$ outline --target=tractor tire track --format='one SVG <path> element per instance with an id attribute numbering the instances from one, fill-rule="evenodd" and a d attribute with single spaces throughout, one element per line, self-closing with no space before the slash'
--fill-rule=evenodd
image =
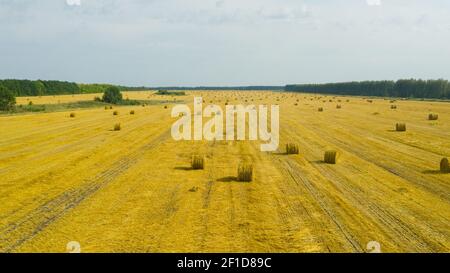
<path id="1" fill-rule="evenodd" d="M 334 224 L 354 251 L 359 252 L 363 251 L 362 247 L 352 235 L 352 234 L 346 227 L 338 218 L 334 212 L 332 208 L 321 195 L 319 192 L 309 180 L 298 172 L 298 168 L 294 167 L 289 160 L 281 160 L 283 163 L 283 168 L 297 185 L 303 185 L 308 191 L 320 207 Z"/>
<path id="2" fill-rule="evenodd" d="M 211 159 L 206 167 L 207 179 L 206 186 L 205 184 L 205 189 L 202 194 L 202 207 L 203 211 L 201 215 L 200 220 L 201 225 L 200 230 L 197 241 L 199 242 L 199 250 L 202 251 L 206 248 L 206 243 L 208 231 L 208 219 L 209 221 L 208 209 L 210 204 L 212 192 L 213 184 L 214 186 L 215 177 L 213 172 L 214 168 L 214 156 L 216 141 L 212 141 L 214 142 L 210 142 L 208 153 L 208 155 Z"/>
<path id="3" fill-rule="evenodd" d="M 85 185 L 75 189 L 67 191 L 41 205 L 33 211 L 24 217 L 0 229 L 0 252 L 12 252 L 23 244 L 31 239 L 70 210 L 78 205 L 83 201 L 93 195 L 98 191 L 106 186 L 132 166 L 138 161 L 142 155 L 150 150 L 154 149 L 162 142 L 170 136 L 170 130 L 168 130 L 133 152 L 117 161 L 109 168 L 97 176 Z"/>
<path id="4" fill-rule="evenodd" d="M 386 209 L 367 198 L 365 198 L 365 194 L 358 188 L 350 187 L 347 182 L 346 178 L 332 171 L 328 167 L 312 162 L 312 166 L 324 177 L 340 190 L 351 204 L 355 205 L 358 210 L 373 218 L 378 220 L 385 228 L 382 230 L 390 230 L 395 234 L 394 238 L 396 243 L 401 243 L 402 246 L 412 246 L 414 251 L 437 251 L 440 249 L 445 249 L 445 246 L 437 242 L 425 238 L 416 232 L 415 229 L 404 222 L 397 216 L 395 216 Z M 307 143 L 304 143 L 304 148 L 311 154 L 312 150 Z M 337 144 L 329 137 L 324 137 L 325 140 Z M 352 148 L 350 152 L 356 152 Z"/>
<path id="5" fill-rule="evenodd" d="M 320 137 L 328 142 L 338 146 L 362 159 L 363 159 L 393 174 L 413 183 L 423 189 L 440 197 L 444 202 L 449 202 L 450 198 L 450 193 L 448 189 L 447 183 L 430 183 L 430 181 L 422 177 L 422 173 L 415 171 L 414 168 L 409 168 L 405 167 L 405 162 L 396 160 L 392 153 L 397 152 L 390 149 L 389 154 L 379 150 L 376 152 L 380 154 L 370 153 L 365 153 L 364 145 L 361 145 L 357 143 L 351 143 L 351 144 L 339 139 L 333 138 L 331 134 L 318 127 L 311 128 L 306 123 L 305 128 L 316 131 Z M 390 158 L 390 163 L 382 162 L 374 159 L 379 158 Z M 380 142 L 385 142 L 385 140 L 380 137 Z M 364 136 L 366 134 L 360 134 Z"/>

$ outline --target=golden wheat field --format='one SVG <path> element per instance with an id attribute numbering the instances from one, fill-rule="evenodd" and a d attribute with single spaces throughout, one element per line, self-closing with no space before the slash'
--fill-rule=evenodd
<path id="1" fill-rule="evenodd" d="M 173 97 L 157 96 L 161 100 L 169 100 L 168 104 L 82 109 L 60 112 L 0 116 L 0 252 L 66 252 L 67 242 L 79 241 L 82 252 L 368 252 L 367 243 L 377 241 L 383 252 L 450 252 L 450 175 L 438 171 L 442 157 L 450 157 L 450 102 L 396 100 L 379 98 L 341 97 L 295 93 L 235 91 L 193 91 L 176 98 L 192 105 L 194 96 L 202 96 L 205 102 L 224 106 L 226 101 L 231 104 L 280 104 L 280 143 L 278 152 L 260 152 L 258 141 L 174 141 L 171 135 Z M 18 103 L 49 104 L 93 99 L 96 94 L 23 98 L 18 98 Z M 236 182 L 237 170 L 240 161 L 253 164 L 253 180 L 249 182 Z M 191 170 L 191 159 L 194 154 L 204 155 L 204 170 Z M 329 150 L 339 151 L 338 164 L 324 164 L 324 153 Z M 149 91 L 124 93 L 131 99 L 158 99 Z M 286 143 L 297 144 L 298 153 L 286 155 Z M 406 132 L 395 132 L 397 122 L 406 124 Z M 427 120 L 430 113 L 439 114 L 438 120 Z M 120 130 L 114 131 L 115 124 L 120 124 Z"/>

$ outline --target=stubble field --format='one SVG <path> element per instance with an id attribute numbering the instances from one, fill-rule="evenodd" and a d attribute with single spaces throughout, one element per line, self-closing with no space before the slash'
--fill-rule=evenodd
<path id="1" fill-rule="evenodd" d="M 272 92 L 206 91 L 188 92 L 187 96 L 176 97 L 192 106 L 194 96 L 203 96 L 206 105 L 211 102 L 224 107 L 226 100 L 230 104 L 280 104 L 280 150 L 272 153 L 259 151 L 259 141 L 174 141 L 169 132 L 175 119 L 170 114 L 174 97 L 154 96 L 147 92 L 126 92 L 130 99 L 151 99 L 168 100 L 168 104 L 141 106 L 118 106 L 111 109 L 97 108 L 59 112 L 0 116 L 0 252 L 66 252 L 66 244 L 71 241 L 80 242 L 81 252 L 368 252 L 367 243 L 377 241 L 383 252 L 450 252 L 450 175 L 439 172 L 439 160 L 450 155 L 450 103 L 442 102 L 398 100 L 394 102 L 381 98 L 340 97 Z M 96 95 L 72 95 L 37 98 L 18 98 L 18 104 L 59 103 L 93 99 Z M 237 168 L 240 161 L 253 163 L 253 182 L 236 182 Z M 205 155 L 205 170 L 190 170 L 190 161 L 193 154 Z M 339 151 L 341 155 L 336 165 L 323 163 L 324 152 L 331 149 Z M 296 143 L 299 148 L 299 155 L 285 155 L 285 143 Z M 407 132 L 395 132 L 395 123 L 407 124 Z M 428 121 L 428 113 L 439 113 L 439 120 Z M 116 123 L 121 123 L 121 131 L 112 130 Z"/>

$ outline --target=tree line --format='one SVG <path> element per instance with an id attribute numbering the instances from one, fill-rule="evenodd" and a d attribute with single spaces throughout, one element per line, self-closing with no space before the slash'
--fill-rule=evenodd
<path id="1" fill-rule="evenodd" d="M 316 84 L 308 84 L 286 85 L 284 88 L 279 86 L 258 86 L 214 87 L 165 87 L 164 90 L 265 90 L 282 90 L 296 92 L 321 93 L 344 95 L 377 96 L 391 97 L 420 98 L 450 99 L 450 83 L 446 80 L 441 79 L 437 80 L 428 80 L 405 79 L 396 81 L 373 81 L 351 82 Z M 115 86 L 110 84 L 79 84 L 74 82 L 60 81 L 36 80 L 37 81 L 27 80 L 8 79 L 6 80 L 0 80 L 0 88 L 10 92 L 14 96 L 36 96 L 85 93 L 102 93 L 110 87 Z M 149 90 L 154 88 L 142 87 L 136 87 L 116 86 L 120 91 L 131 90 L 129 91 L 144 90 Z"/>
<path id="2" fill-rule="evenodd" d="M 22 80 L 9 79 L 5 80 L 0 80 L 0 86 L 8 90 L 15 96 L 36 96 L 49 95 L 66 94 L 70 94 L 79 93 L 80 89 L 76 83 L 59 81 L 47 81 L 39 80 L 35 81 L 27 80 Z"/>
<path id="3" fill-rule="evenodd" d="M 151 88 L 143 86 L 139 87 L 134 87 L 122 86 L 118 85 L 118 86 L 110 84 L 78 84 L 78 85 L 80 89 L 80 93 L 104 93 L 108 88 L 112 87 L 116 87 L 121 91 L 135 91 L 150 90 Z"/>
<path id="4" fill-rule="evenodd" d="M 46 80 L 27 80 L 7 79 L 5 80 L 0 80 L 0 86 L 10 92 L 15 96 L 33 96 L 56 95 L 88 93 L 102 93 L 110 87 L 115 86 L 110 84 L 80 84 L 73 82 Z M 116 86 L 119 90 L 123 91 L 127 90 L 132 91 L 150 89 L 145 87 L 136 87 Z"/>
<path id="5" fill-rule="evenodd" d="M 308 84 L 286 85 L 285 91 L 296 92 L 318 93 L 323 94 L 351 95 L 368 96 L 398 97 L 407 98 L 421 98 L 444 99 L 450 99 L 450 83 L 446 80 L 441 79 L 437 80 L 405 79 L 395 81 L 373 81 L 351 82 L 316 84 Z"/>

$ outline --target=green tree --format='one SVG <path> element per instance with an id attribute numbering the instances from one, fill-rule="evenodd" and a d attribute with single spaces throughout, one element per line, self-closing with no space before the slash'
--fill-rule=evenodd
<path id="1" fill-rule="evenodd" d="M 37 81 L 35 81 L 34 84 L 36 90 L 36 94 L 34 95 L 40 96 L 45 95 L 46 91 L 45 85 L 39 80 Z"/>
<path id="2" fill-rule="evenodd" d="M 0 110 L 6 111 L 12 109 L 16 103 L 16 100 L 12 92 L 11 92 L 6 88 L 4 86 L 0 85 Z"/>
<path id="3" fill-rule="evenodd" d="M 118 87 L 112 86 L 106 89 L 103 96 L 103 101 L 109 103 L 116 104 L 122 101 L 123 98 L 121 93 Z"/>

